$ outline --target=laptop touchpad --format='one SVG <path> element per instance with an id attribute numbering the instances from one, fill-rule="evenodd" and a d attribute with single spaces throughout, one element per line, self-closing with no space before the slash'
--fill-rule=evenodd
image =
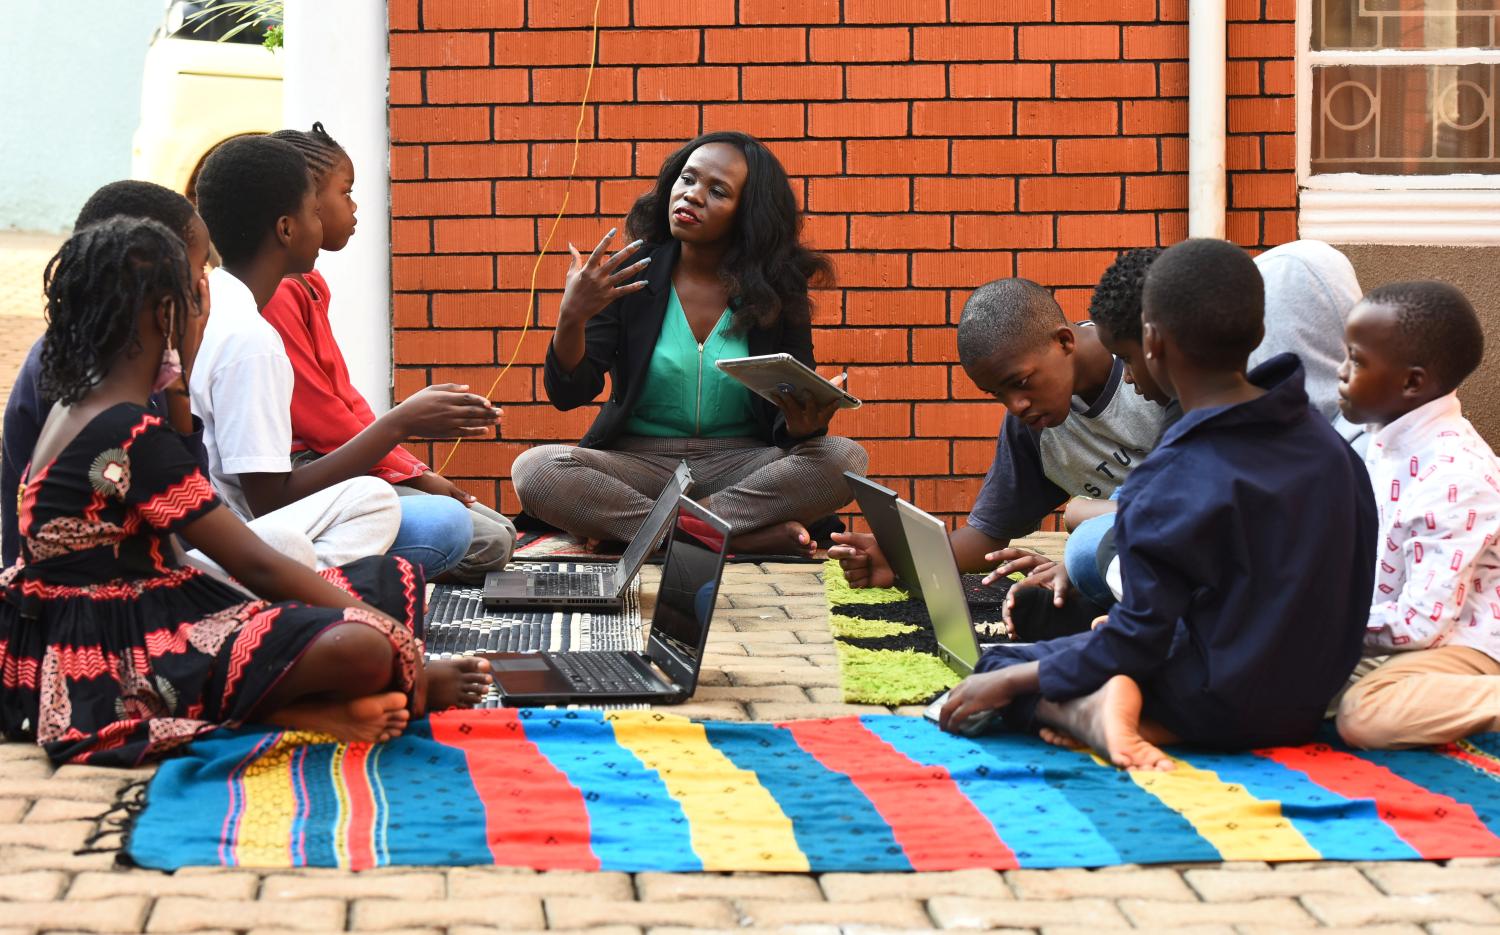
<path id="1" fill-rule="evenodd" d="M 551 667 L 541 655 L 498 659 L 492 659 L 492 665 L 495 671 L 504 672 L 508 671 L 513 672 L 547 670 Z"/>

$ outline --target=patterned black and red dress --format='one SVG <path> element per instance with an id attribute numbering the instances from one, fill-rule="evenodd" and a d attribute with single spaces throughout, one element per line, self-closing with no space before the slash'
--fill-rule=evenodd
<path id="1" fill-rule="evenodd" d="M 169 535 L 219 506 L 219 499 L 178 436 L 145 408 L 124 402 L 97 415 L 50 464 L 28 473 L 20 503 L 21 558 L 0 576 L 0 728 L 11 739 L 36 739 L 54 761 L 132 766 L 164 753 L 217 726 L 235 726 L 257 712 L 259 703 L 321 632 L 344 621 L 365 623 L 384 633 L 395 649 L 401 689 L 411 694 L 422 660 L 418 629 L 424 613 L 421 572 L 399 557 L 372 557 L 321 574 L 398 622 L 361 610 L 248 600 L 245 593 L 177 560 Z"/>

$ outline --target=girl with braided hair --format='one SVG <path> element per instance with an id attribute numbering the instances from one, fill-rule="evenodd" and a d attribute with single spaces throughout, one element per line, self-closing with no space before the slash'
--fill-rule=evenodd
<path id="1" fill-rule="evenodd" d="M 293 444 L 300 460 L 312 459 L 342 447 L 376 420 L 369 405 L 352 381 L 329 320 L 331 293 L 326 279 L 317 270 L 285 278 L 261 314 L 280 333 L 295 376 L 291 405 Z M 512 523 L 399 446 L 390 450 L 369 472 L 393 485 L 400 496 L 434 495 L 452 497 L 467 507 L 474 534 L 466 552 L 445 577 L 464 583 L 481 583 L 487 572 L 502 569 L 509 560 L 516 533 Z M 270 135 L 296 147 L 305 158 L 315 186 L 323 228 L 322 251 L 337 252 L 345 247 L 355 231 L 357 206 L 352 196 L 355 170 L 351 158 L 318 121 L 309 131 L 283 130 Z"/>
<path id="2" fill-rule="evenodd" d="M 54 761 L 135 766 L 216 728 L 254 720 L 331 734 L 348 743 L 393 738 L 427 708 L 474 704 L 485 690 L 489 675 L 448 664 L 423 665 L 418 629 L 423 611 L 423 583 L 419 570 L 400 557 L 373 557 L 317 574 L 268 547 L 223 504 L 181 438 L 145 406 L 153 389 L 178 379 L 193 364 L 192 319 L 207 313 L 207 278 L 190 267 L 182 239 L 157 221 L 116 217 L 75 233 L 46 267 L 47 326 L 41 358 L 43 390 L 54 401 L 23 479 L 20 559 L 0 576 L 0 730 L 6 738 L 36 740 Z M 229 571 L 248 593 L 183 563 L 171 540 L 174 532 Z"/>

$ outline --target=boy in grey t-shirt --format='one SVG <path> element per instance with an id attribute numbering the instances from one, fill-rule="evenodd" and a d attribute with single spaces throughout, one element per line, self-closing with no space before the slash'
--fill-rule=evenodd
<path id="1" fill-rule="evenodd" d="M 1029 280 L 1014 278 L 994 281 L 978 288 L 967 300 L 957 331 L 960 360 L 971 381 L 1008 407 L 994 460 L 967 523 L 950 536 L 955 558 L 963 572 L 985 571 L 1016 556 L 1005 550 L 1011 539 L 1036 531 L 1042 519 L 1073 496 L 1107 498 L 1155 445 L 1167 423 L 1166 409 L 1122 388 L 1124 366 L 1100 343 L 1092 327 L 1069 324 L 1049 291 Z M 840 562 L 851 585 L 858 587 L 889 586 L 895 576 L 869 533 L 834 534 L 840 544 L 828 552 Z"/>

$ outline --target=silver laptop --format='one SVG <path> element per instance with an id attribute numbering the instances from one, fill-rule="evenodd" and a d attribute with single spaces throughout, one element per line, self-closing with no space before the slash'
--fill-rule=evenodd
<path id="1" fill-rule="evenodd" d="M 897 577 L 914 597 L 922 597 L 922 588 L 897 505 L 899 497 L 895 491 L 852 472 L 845 472 L 844 477 L 883 554 Z M 1012 582 L 1007 579 L 990 586 L 983 583 L 984 574 L 963 574 L 960 578 L 965 599 L 972 606 L 1002 606 Z"/>
<path id="2" fill-rule="evenodd" d="M 673 525 L 645 651 L 507 653 L 485 654 L 491 661 L 495 685 L 505 705 L 523 707 L 576 703 L 615 703 L 631 701 L 673 704 L 687 700 L 695 691 L 726 556 L 729 532 L 728 524 L 686 497 L 679 497 L 679 511 L 695 518 L 710 532 L 706 537 L 690 534 Z"/>
<path id="3" fill-rule="evenodd" d="M 953 555 L 945 522 L 903 501 L 898 501 L 897 505 L 921 586 L 921 592 L 932 624 L 941 659 L 960 677 L 972 675 L 987 644 L 981 644 L 976 636 L 956 561 Z M 974 716 L 954 729 L 967 736 L 973 736 L 986 731 L 998 712 L 989 710 Z M 923 715 L 935 723 L 949 695 L 945 692 L 927 707 Z"/>
<path id="4" fill-rule="evenodd" d="M 896 501 L 919 583 L 920 591 L 930 618 L 941 658 L 960 676 L 967 676 L 973 673 L 983 649 L 975 633 L 963 585 L 949 539 L 948 528 L 943 521 L 904 501 Z"/>
<path id="5" fill-rule="evenodd" d="M 648 515 L 619 560 L 611 566 L 591 566 L 589 570 L 570 569 L 567 562 L 531 563 L 486 575 L 482 594 L 485 605 L 492 607 L 546 607 L 602 609 L 611 610 L 619 607 L 630 584 L 661 540 L 676 513 L 679 497 L 691 487 L 692 477 L 686 462 L 681 462 L 661 492 Z"/>

